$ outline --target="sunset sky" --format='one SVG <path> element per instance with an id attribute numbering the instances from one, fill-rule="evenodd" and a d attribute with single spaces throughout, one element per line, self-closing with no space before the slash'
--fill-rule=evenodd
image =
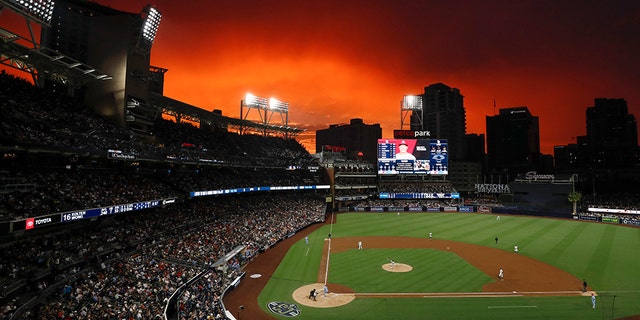
<path id="1" fill-rule="evenodd" d="M 392 137 L 393 129 L 401 129 L 400 99 L 406 94 L 421 94 L 425 86 L 440 82 L 461 90 L 467 114 L 467 133 L 485 133 L 485 117 L 501 108 L 527 106 L 533 115 L 539 116 L 542 153 L 553 154 L 553 146 L 575 142 L 574 137 L 586 134 L 585 113 L 595 98 L 624 98 L 635 117 L 640 117 L 640 1 L 632 0 L 585 1 L 532 0 L 441 1 L 377 0 L 249 0 L 245 1 L 104 0 L 96 2 L 124 11 L 139 12 L 148 3 L 155 4 L 163 16 L 151 55 L 152 65 L 169 69 L 165 76 L 165 95 L 208 110 L 220 108 L 225 116 L 240 117 L 240 101 L 247 92 L 289 102 L 289 125 L 308 129 L 300 138 L 304 143 L 314 140 L 316 130 L 327 128 L 329 124 L 348 123 L 351 118 L 362 118 L 366 124 L 380 123 L 384 137 Z M 6 10 L 0 14 L 0 27 L 6 28 L 12 18 Z"/>

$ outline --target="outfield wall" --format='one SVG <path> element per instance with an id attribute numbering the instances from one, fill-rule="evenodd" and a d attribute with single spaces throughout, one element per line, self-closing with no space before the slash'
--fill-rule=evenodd
<path id="1" fill-rule="evenodd" d="M 561 211 L 554 211 L 542 208 L 532 208 L 513 206 L 481 206 L 475 205 L 473 206 L 445 206 L 437 207 L 417 206 L 407 207 L 393 206 L 359 206 L 340 208 L 338 212 L 388 212 L 392 213 L 407 212 L 428 212 L 432 213 L 441 212 L 445 212 L 452 213 L 456 212 L 463 213 L 488 213 L 509 215 L 507 214 L 570 219 L 625 225 L 636 227 L 640 227 L 640 215 L 627 214 L 625 215 L 597 215 L 582 213 L 575 215 L 569 212 Z"/>

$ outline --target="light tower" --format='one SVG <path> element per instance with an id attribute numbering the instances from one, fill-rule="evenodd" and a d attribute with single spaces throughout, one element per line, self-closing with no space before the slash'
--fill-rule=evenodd
<path id="1" fill-rule="evenodd" d="M 241 99 L 240 110 L 241 120 L 248 120 L 249 115 L 252 110 L 256 110 L 259 116 L 261 127 L 260 131 L 265 136 L 275 131 L 282 131 L 283 128 L 288 128 L 288 110 L 289 104 L 274 98 L 269 99 L 261 97 L 248 93 L 243 101 Z M 280 115 L 280 125 L 276 125 L 272 124 L 273 117 L 276 113 Z M 284 130 L 285 138 L 287 138 L 289 134 L 287 130 Z M 248 128 L 243 129 L 240 133 L 245 133 Z"/>
<path id="2" fill-rule="evenodd" d="M 408 115 L 410 117 L 408 125 L 410 130 L 412 124 L 411 119 L 416 119 L 418 125 L 422 128 L 423 126 L 423 103 L 422 96 L 418 95 L 405 95 L 401 103 L 401 130 L 404 130 L 405 122 Z"/>
<path id="3" fill-rule="evenodd" d="M 51 0 L 42 0 L 38 1 L 34 0 L 2 0 L 0 3 L 4 4 L 13 11 L 25 17 L 29 21 L 33 21 L 41 25 L 50 26 L 52 16 L 55 2 Z"/>
<path id="4" fill-rule="evenodd" d="M 142 24 L 139 37 L 138 37 L 136 45 L 134 46 L 135 50 L 144 55 L 148 55 L 150 51 L 157 34 L 162 16 L 160 12 L 157 8 L 150 4 L 144 7 L 140 15 L 142 19 Z"/>

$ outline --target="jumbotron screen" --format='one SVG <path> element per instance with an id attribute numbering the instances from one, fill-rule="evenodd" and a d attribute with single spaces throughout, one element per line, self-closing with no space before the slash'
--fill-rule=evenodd
<path id="1" fill-rule="evenodd" d="M 444 175 L 448 174 L 448 149 L 447 140 L 439 139 L 378 139 L 378 174 L 382 175 L 389 174 L 421 174 Z"/>

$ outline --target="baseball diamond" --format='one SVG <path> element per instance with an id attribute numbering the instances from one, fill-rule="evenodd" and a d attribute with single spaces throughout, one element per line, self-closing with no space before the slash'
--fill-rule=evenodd
<path id="1" fill-rule="evenodd" d="M 397 305 L 416 305 L 415 309 L 428 308 L 424 303 L 437 305 L 449 305 L 449 310 L 435 318 L 471 318 L 504 319 L 516 317 L 521 319 L 545 317 L 562 319 L 573 318 L 565 312 L 574 312 L 576 318 L 600 318 L 601 314 L 583 314 L 583 309 L 589 309 L 591 292 L 603 299 L 611 300 L 613 288 L 601 292 L 590 286 L 586 292 L 582 291 L 583 275 L 572 273 L 528 254 L 526 246 L 522 245 L 520 253 L 515 254 L 509 241 L 526 243 L 527 231 L 518 236 L 516 228 L 528 228 L 535 223 L 546 225 L 558 223 L 582 230 L 591 225 L 598 228 L 610 226 L 554 219 L 507 216 L 498 224 L 501 229 L 501 245 L 495 246 L 493 226 L 476 231 L 486 233 L 486 243 L 478 244 L 462 236 L 447 239 L 447 233 L 458 234 L 447 224 L 454 223 L 460 228 L 473 228 L 496 223 L 494 217 L 487 215 L 413 213 L 402 216 L 379 213 L 347 213 L 337 215 L 336 224 L 313 225 L 262 254 L 245 268 L 248 273 L 258 272 L 264 274 L 272 271 L 272 276 L 259 279 L 246 279 L 225 297 L 225 305 L 232 311 L 236 305 L 245 304 L 242 318 L 263 319 L 278 319 L 267 311 L 258 301 L 267 301 L 273 286 L 291 287 L 287 298 L 301 305 L 301 319 L 319 319 L 330 316 L 336 319 L 349 319 L 348 308 L 361 309 L 367 300 L 374 301 L 374 308 L 387 309 L 359 315 L 361 319 L 381 319 L 381 314 L 395 309 Z M 285 277 L 276 270 L 280 262 L 288 265 L 296 246 L 306 235 L 322 246 L 317 251 L 316 273 L 313 281 L 295 280 L 293 275 Z M 460 268 L 469 268 L 463 274 L 476 274 L 469 282 L 474 286 L 456 286 L 465 281 L 451 280 L 452 285 L 424 284 L 425 278 L 431 268 L 445 278 L 449 272 L 453 274 Z M 416 232 L 416 221 L 429 222 L 441 237 L 431 240 Z M 405 219 L 411 230 L 404 235 L 388 232 L 392 215 L 396 219 Z M 465 305 L 482 304 L 482 312 L 466 311 L 458 307 L 452 308 L 448 299 L 463 299 Z M 326 280 L 331 294 L 323 298 L 321 293 L 316 301 L 301 298 L 313 287 L 320 292 Z M 402 288 L 385 284 L 381 278 L 388 277 L 417 277 Z M 357 227 L 367 222 L 372 224 L 381 223 L 384 227 L 367 236 L 358 235 Z M 389 257 L 395 253 L 399 258 L 393 257 L 396 266 L 407 265 L 409 272 L 389 272 Z M 543 226 L 541 238 L 557 239 L 559 233 Z M 638 279 L 630 279 L 632 283 L 629 298 L 639 296 Z M 497 271 L 504 267 L 504 281 L 496 281 Z M 549 305 L 566 301 L 567 311 Z M 360 251 L 353 245 L 361 241 L 367 246 Z M 405 319 L 422 318 L 407 311 Z M 638 314 L 638 307 L 632 307 L 628 317 Z M 618 308 L 627 309 L 622 304 L 626 298 L 618 298 Z M 351 276 L 358 273 L 370 274 L 370 280 L 364 276 Z M 333 230 L 331 239 L 326 238 L 327 230 Z M 403 278 L 396 278 L 393 283 L 403 284 Z M 638 233 L 638 229 L 621 228 Z M 320 315 L 314 309 L 324 309 Z M 357 263 L 376 264 L 358 266 Z M 433 288 L 421 292 L 420 288 Z M 585 303 L 588 308 L 578 306 Z M 449 264 L 443 267 L 437 264 Z"/>

